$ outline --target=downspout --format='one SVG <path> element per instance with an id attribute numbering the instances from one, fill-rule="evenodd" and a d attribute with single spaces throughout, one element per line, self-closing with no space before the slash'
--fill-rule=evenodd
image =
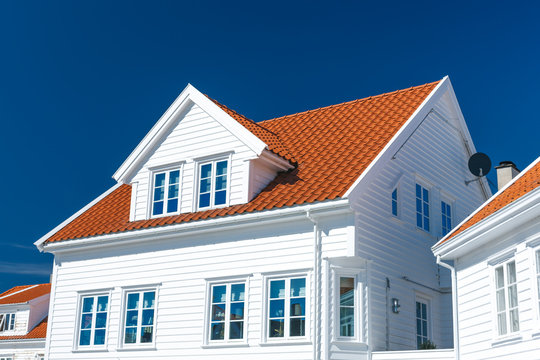
<path id="1" fill-rule="evenodd" d="M 321 294 L 319 283 L 320 276 L 319 275 L 319 258 L 321 249 L 320 242 L 320 238 L 318 234 L 318 223 L 311 215 L 311 210 L 307 208 L 306 216 L 313 224 L 313 232 L 314 236 L 313 241 L 313 280 L 314 288 L 313 307 L 314 311 L 313 344 L 313 359 L 316 360 L 320 359 L 319 342 L 320 344 L 319 327 L 320 323 L 319 298 Z"/>
<path id="2" fill-rule="evenodd" d="M 442 262 L 440 255 L 437 255 L 436 260 L 437 264 L 443 266 L 451 271 L 452 287 L 452 300 L 453 322 L 454 351 L 455 357 L 456 360 L 460 360 L 459 334 L 458 313 L 457 283 L 457 279 L 455 269 L 454 267 L 446 263 Z"/>

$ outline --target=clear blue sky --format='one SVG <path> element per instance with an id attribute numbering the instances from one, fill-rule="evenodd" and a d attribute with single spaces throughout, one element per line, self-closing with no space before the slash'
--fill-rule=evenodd
<path id="1" fill-rule="evenodd" d="M 39 253 L 32 243 L 115 183 L 110 177 L 188 82 L 230 107 L 257 121 L 438 80 L 449 74 L 477 149 L 488 154 L 495 164 L 510 159 L 523 169 L 539 155 L 540 120 L 538 113 L 540 69 L 540 2 L 338 1 L 236 2 L 176 1 L 13 1 L 0 2 L 0 131 L 1 175 L 0 291 L 17 284 L 47 282 L 53 256 Z"/>

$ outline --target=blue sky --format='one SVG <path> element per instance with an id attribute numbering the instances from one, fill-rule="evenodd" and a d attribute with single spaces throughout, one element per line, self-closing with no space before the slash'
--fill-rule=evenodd
<path id="1" fill-rule="evenodd" d="M 211 2 L 203 1 L 4 1 L 0 3 L 0 147 L 2 163 L 0 220 L 1 224 L 0 291 L 18 284 L 47 282 L 53 256 L 39 253 L 32 243 L 115 183 L 110 177 L 188 82 L 226 105 L 257 121 L 438 80 L 449 74 L 478 152 L 486 152 L 495 164 L 510 159 L 523 169 L 539 155 L 538 137 L 540 126 L 538 111 L 540 65 L 540 6 L 538 2 L 334 1 Z M 487 176 L 495 182 L 494 171 Z"/>

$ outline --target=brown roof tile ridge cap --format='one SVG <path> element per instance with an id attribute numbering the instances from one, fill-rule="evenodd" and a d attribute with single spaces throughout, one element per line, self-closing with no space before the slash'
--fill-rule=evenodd
<path id="1" fill-rule="evenodd" d="M 425 87 L 432 86 L 441 82 L 443 80 L 437 80 L 437 81 L 420 85 L 410 87 L 380 94 L 352 100 L 336 104 L 329 105 L 313 109 L 303 111 L 287 115 L 277 117 L 261 121 L 260 123 L 264 123 L 280 119 L 306 114 L 326 109 L 330 109 L 336 107 L 340 107 L 342 106 L 365 101 L 397 94 L 400 93 L 410 91 L 414 89 L 419 89 Z"/>
<path id="2" fill-rule="evenodd" d="M 459 224 L 448 234 L 434 246 L 439 246 L 446 242 L 450 240 L 456 235 L 462 232 L 461 231 L 456 234 L 455 233 L 470 221 L 476 215 L 490 204 L 501 196 L 510 188 L 515 184 L 537 165 L 539 164 L 540 158 L 539 156 L 537 159 L 532 162 L 529 166 L 520 173 L 501 189 L 494 194 L 482 204 Z M 495 211 L 471 225 L 472 226 L 498 212 L 517 200 L 529 193 L 535 190 L 540 186 L 540 182 L 537 181 L 538 186 L 537 186 L 512 200 L 511 201 Z"/>
<path id="3" fill-rule="evenodd" d="M 0 299 L 5 299 L 14 295 L 20 294 L 26 291 L 36 288 L 40 286 L 50 285 L 50 283 L 43 283 L 43 284 L 23 285 L 19 285 L 5 291 L 4 293 L 9 291 L 14 288 L 19 287 L 23 288 L 22 289 L 8 294 L 4 296 L 0 296 Z"/>

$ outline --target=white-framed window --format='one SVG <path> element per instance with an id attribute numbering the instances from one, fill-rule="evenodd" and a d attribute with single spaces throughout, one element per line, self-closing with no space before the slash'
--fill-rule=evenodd
<path id="1" fill-rule="evenodd" d="M 266 327 L 266 338 L 268 341 L 277 340 L 283 340 L 306 339 L 306 327 L 308 323 L 307 299 L 306 297 L 308 293 L 307 286 L 307 275 L 298 276 L 269 278 L 267 280 Z"/>
<path id="2" fill-rule="evenodd" d="M 107 336 L 107 330 L 109 310 L 109 301 L 110 297 L 109 293 L 101 293 L 97 294 L 80 294 L 79 307 L 77 342 L 77 348 L 96 347 L 105 347 Z"/>
<path id="3" fill-rule="evenodd" d="M 180 204 L 180 188 L 181 170 L 178 168 L 165 171 L 157 171 L 152 174 L 152 190 L 151 213 L 152 216 L 159 216 L 178 213 Z"/>
<path id="4" fill-rule="evenodd" d="M 519 315 L 518 302 L 517 285 L 515 260 L 512 259 L 494 267 L 496 309 L 497 335 L 502 336 L 519 331 Z"/>
<path id="5" fill-rule="evenodd" d="M 125 290 L 124 295 L 124 309 L 123 316 L 124 320 L 123 327 L 123 336 L 122 343 L 124 347 L 138 345 L 150 345 L 154 344 L 155 334 L 156 303 L 157 293 L 157 288 L 146 288 L 142 289 Z"/>
<path id="6" fill-rule="evenodd" d="M 208 335 L 207 343 L 234 342 L 244 342 L 246 337 L 246 328 L 245 324 L 246 314 L 246 281 L 234 281 L 232 282 L 218 282 L 209 284 L 209 313 L 207 323 Z"/>
<path id="7" fill-rule="evenodd" d="M 399 205 L 398 201 L 399 191 L 397 186 L 396 188 L 394 188 L 391 194 L 391 211 L 392 215 L 397 217 L 398 215 L 398 205 Z"/>
<path id="8" fill-rule="evenodd" d="M 215 160 L 200 162 L 198 166 L 198 196 L 197 203 L 199 209 L 203 209 L 226 206 L 228 202 L 229 169 L 230 159 L 218 159 L 220 160 Z"/>
<path id="9" fill-rule="evenodd" d="M 441 201 L 441 228 L 442 236 L 444 236 L 449 233 L 452 228 L 452 207 L 449 202 Z"/>
<path id="10" fill-rule="evenodd" d="M 417 227 L 424 230 L 428 232 L 430 231 L 430 208 L 429 190 L 420 184 L 416 183 L 416 221 Z"/>
<path id="11" fill-rule="evenodd" d="M 14 330 L 15 326 L 15 313 L 3 313 L 5 314 L 0 314 L 0 333 L 5 331 L 9 331 Z"/>
<path id="12" fill-rule="evenodd" d="M 417 296 L 415 303 L 416 332 L 416 338 L 417 348 L 420 349 L 422 345 L 430 340 L 429 331 L 430 323 L 429 314 L 430 316 L 429 302 L 427 299 L 419 298 Z"/>
<path id="13" fill-rule="evenodd" d="M 356 292 L 357 284 L 356 277 L 352 276 L 339 276 L 339 297 L 337 302 L 339 309 L 339 332 L 338 337 L 343 338 L 355 338 L 356 336 L 357 320 L 356 322 L 357 314 L 357 305 Z"/>

